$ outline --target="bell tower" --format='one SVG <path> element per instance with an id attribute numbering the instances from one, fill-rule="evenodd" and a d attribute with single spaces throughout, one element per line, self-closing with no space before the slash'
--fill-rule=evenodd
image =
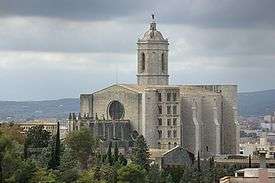
<path id="1" fill-rule="evenodd" d="M 157 30 L 154 15 L 152 15 L 152 19 L 149 30 L 145 32 L 143 38 L 137 40 L 137 52 L 138 68 L 137 79 L 138 85 L 169 85 L 168 64 L 168 39 L 164 39 L 160 31 Z"/>

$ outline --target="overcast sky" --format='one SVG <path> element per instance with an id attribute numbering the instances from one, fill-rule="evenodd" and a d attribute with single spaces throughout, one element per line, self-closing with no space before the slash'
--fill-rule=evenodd
<path id="1" fill-rule="evenodd" d="M 78 97 L 80 93 L 88 93 L 117 82 L 122 83 L 136 83 L 136 41 L 148 28 L 151 18 L 151 12 L 155 14 L 158 28 L 169 41 L 169 71 L 171 84 L 239 84 L 239 91 L 255 91 L 275 88 L 275 0 L 160 0 L 156 1 L 142 0 L 136 1 L 122 0 L 7 0 L 0 0 L 0 100 L 36 100 Z"/>

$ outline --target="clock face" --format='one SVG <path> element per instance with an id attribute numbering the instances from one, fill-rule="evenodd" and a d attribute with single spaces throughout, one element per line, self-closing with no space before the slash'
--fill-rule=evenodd
<path id="1" fill-rule="evenodd" d="M 112 101 L 109 106 L 109 114 L 112 120 L 119 120 L 123 118 L 125 112 L 124 109 L 123 104 L 118 101 Z"/>

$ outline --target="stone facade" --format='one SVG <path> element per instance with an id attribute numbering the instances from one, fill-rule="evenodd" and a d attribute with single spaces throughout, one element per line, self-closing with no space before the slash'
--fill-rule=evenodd
<path id="1" fill-rule="evenodd" d="M 139 85 L 168 85 L 169 80 L 168 71 L 168 40 L 163 38 L 162 34 L 156 29 L 156 24 L 154 20 L 150 25 L 150 29 L 144 34 L 143 38 L 138 40 L 137 45 L 138 47 L 137 52 L 138 64 L 137 62 L 138 70 L 137 79 Z"/>
<path id="2" fill-rule="evenodd" d="M 116 84 L 91 94 L 81 94 L 80 99 L 80 116 L 88 116 L 94 119 L 100 119 L 111 125 L 115 124 L 121 120 L 129 121 L 129 129 L 143 135 L 145 138 L 150 148 L 166 149 L 168 150 L 178 146 L 183 147 L 194 154 L 201 153 L 202 157 L 207 157 L 220 154 L 234 154 L 239 152 L 239 131 L 237 119 L 237 85 L 169 85 L 168 77 L 168 40 L 163 38 L 162 34 L 157 30 L 155 21 L 153 20 L 148 31 L 144 34 L 143 38 L 138 40 L 137 44 L 138 48 L 137 53 L 138 62 L 137 77 L 137 84 Z"/>

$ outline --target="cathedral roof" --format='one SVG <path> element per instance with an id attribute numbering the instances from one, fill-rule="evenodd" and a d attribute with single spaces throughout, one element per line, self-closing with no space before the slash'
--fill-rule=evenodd
<path id="1" fill-rule="evenodd" d="M 145 90 L 150 89 L 156 90 L 161 89 L 179 89 L 181 94 L 184 95 L 194 95 L 201 96 L 206 95 L 208 96 L 213 95 L 217 96 L 221 94 L 216 92 L 207 90 L 196 85 L 147 85 L 129 84 L 115 84 L 108 87 L 98 91 L 94 92 L 94 94 L 115 86 L 122 87 L 133 92 L 139 93 L 143 93 Z"/>
<path id="2" fill-rule="evenodd" d="M 186 94 L 191 95 L 189 94 L 200 95 L 219 95 L 221 94 L 211 91 L 207 90 L 203 88 L 199 87 L 195 85 L 181 85 L 179 86 L 180 88 L 180 93 L 182 94 Z"/>
<path id="3" fill-rule="evenodd" d="M 178 86 L 174 85 L 146 85 L 130 84 L 123 84 L 119 85 L 122 86 L 131 90 L 138 92 L 142 92 L 147 89 L 163 89 L 163 88 L 167 89 L 171 88 L 172 89 L 178 88 Z"/>

